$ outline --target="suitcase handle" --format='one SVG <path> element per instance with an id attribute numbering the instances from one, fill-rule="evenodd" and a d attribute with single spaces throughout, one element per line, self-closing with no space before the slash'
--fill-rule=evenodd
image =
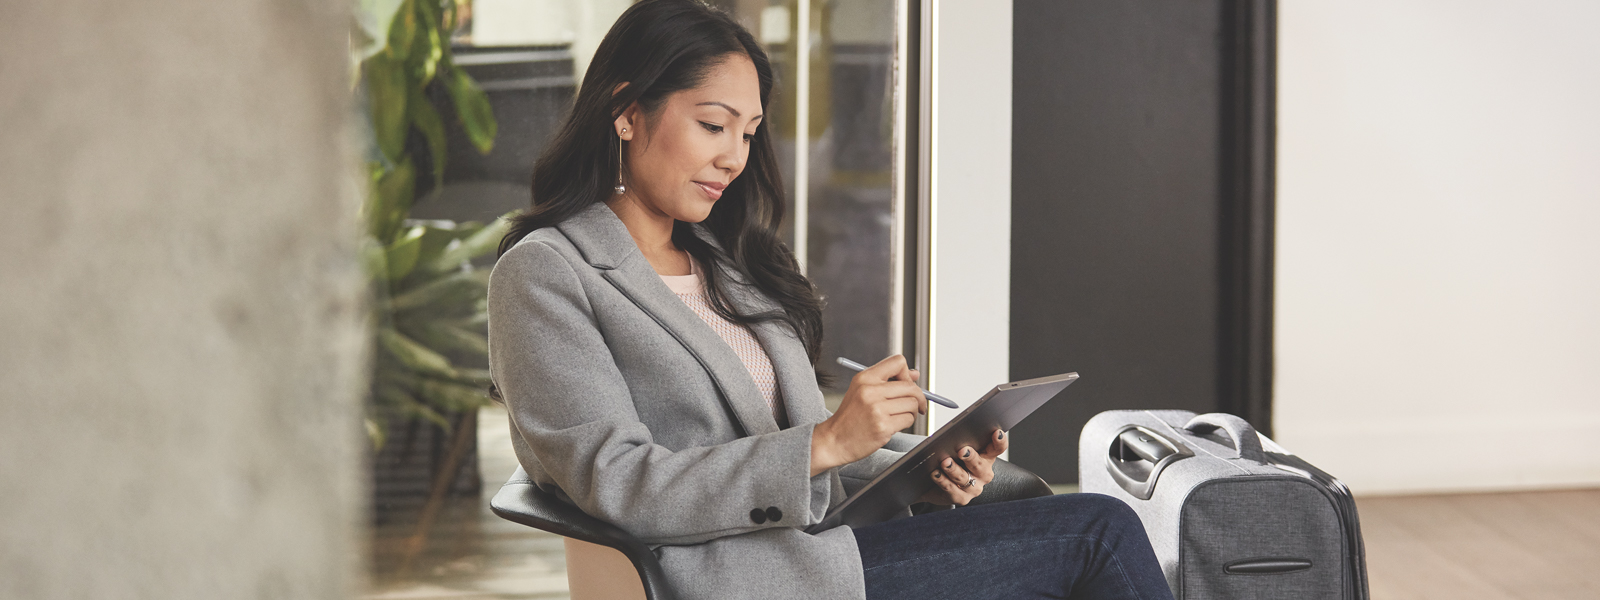
<path id="1" fill-rule="evenodd" d="M 1132 425 L 1122 428 L 1112 440 L 1107 457 L 1107 470 L 1113 481 L 1136 499 L 1149 500 L 1159 477 L 1166 467 L 1174 462 L 1195 455 L 1187 446 L 1144 427 Z"/>
<path id="2" fill-rule="evenodd" d="M 1188 431 L 1202 435 L 1220 429 L 1226 432 L 1233 442 L 1234 455 L 1230 458 L 1242 458 L 1261 463 L 1267 462 L 1259 436 L 1253 426 L 1240 417 L 1226 413 L 1209 413 L 1194 416 L 1184 427 Z"/>

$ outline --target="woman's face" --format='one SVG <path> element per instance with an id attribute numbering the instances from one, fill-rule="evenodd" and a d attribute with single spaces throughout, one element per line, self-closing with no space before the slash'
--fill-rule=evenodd
<path id="1" fill-rule="evenodd" d="M 647 119 L 636 103 L 618 117 L 613 126 L 621 139 L 627 140 L 625 162 L 626 193 L 651 212 L 690 223 L 705 220 L 724 188 L 744 171 L 752 139 L 762 118 L 758 75 L 751 60 L 745 55 L 731 55 L 709 70 L 701 86 L 669 94 L 654 118 Z"/>

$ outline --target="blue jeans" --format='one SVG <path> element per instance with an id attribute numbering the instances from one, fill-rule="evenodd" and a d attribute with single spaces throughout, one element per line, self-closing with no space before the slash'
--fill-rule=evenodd
<path id="1" fill-rule="evenodd" d="M 1094 494 L 1068 494 L 934 512 L 854 529 L 865 571 L 866 596 L 869 600 L 1034 599 L 1169 600 L 1173 599 L 1140 520 L 1130 507 L 1111 497 Z"/>

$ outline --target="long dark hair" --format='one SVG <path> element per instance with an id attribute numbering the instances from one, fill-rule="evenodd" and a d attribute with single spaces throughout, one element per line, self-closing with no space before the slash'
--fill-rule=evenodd
<path id="1" fill-rule="evenodd" d="M 767 55 L 751 34 L 728 15 L 696 0 L 644 0 L 628 8 L 605 35 L 587 71 L 571 112 L 536 163 L 532 183 L 532 208 L 512 219 L 512 227 L 499 246 L 501 255 L 533 230 L 558 224 L 585 208 L 610 196 L 618 174 L 621 143 L 613 129 L 614 119 L 636 100 L 648 116 L 658 114 L 669 94 L 699 86 L 710 68 L 732 55 L 745 55 L 753 62 L 759 78 L 761 105 L 766 109 L 775 78 Z M 822 299 L 800 270 L 792 252 L 779 238 L 778 231 L 786 211 L 784 190 L 766 118 L 758 125 L 743 172 L 727 186 L 703 224 L 721 246 L 721 250 L 695 235 L 689 222 L 675 222 L 671 240 L 702 265 L 724 264 L 745 275 L 758 290 L 779 303 L 783 311 L 740 315 L 728 300 L 725 281 L 714 267 L 702 269 L 713 310 L 730 321 L 747 324 L 781 320 L 793 330 L 804 345 L 821 384 L 828 380 L 817 367 L 822 347 Z M 628 85 L 614 95 L 612 91 L 625 81 Z"/>

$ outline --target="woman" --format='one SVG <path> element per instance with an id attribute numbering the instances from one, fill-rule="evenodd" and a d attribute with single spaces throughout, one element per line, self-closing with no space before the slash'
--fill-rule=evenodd
<path id="1" fill-rule="evenodd" d="M 898 433 L 925 410 L 925 399 L 903 357 L 892 356 L 853 377 L 837 414 L 825 411 L 816 371 L 821 347 L 821 301 L 777 236 L 785 201 L 764 116 L 773 82 L 769 60 L 751 35 L 730 18 L 693 0 L 644 0 L 624 12 L 597 50 L 571 114 L 535 167 L 533 208 L 515 220 L 489 285 L 492 378 L 509 408 L 518 460 L 541 487 L 654 546 L 670 584 L 681 598 L 1171 598 L 1138 520 L 1128 508 L 1103 496 L 1071 495 L 942 511 L 854 530 L 844 526 L 813 535 L 802 531 L 900 455 L 883 447 L 908 448 L 916 439 Z M 965 505 L 991 480 L 993 460 L 1009 443 L 999 430 L 984 448 L 968 448 L 936 470 L 928 502 Z"/>

